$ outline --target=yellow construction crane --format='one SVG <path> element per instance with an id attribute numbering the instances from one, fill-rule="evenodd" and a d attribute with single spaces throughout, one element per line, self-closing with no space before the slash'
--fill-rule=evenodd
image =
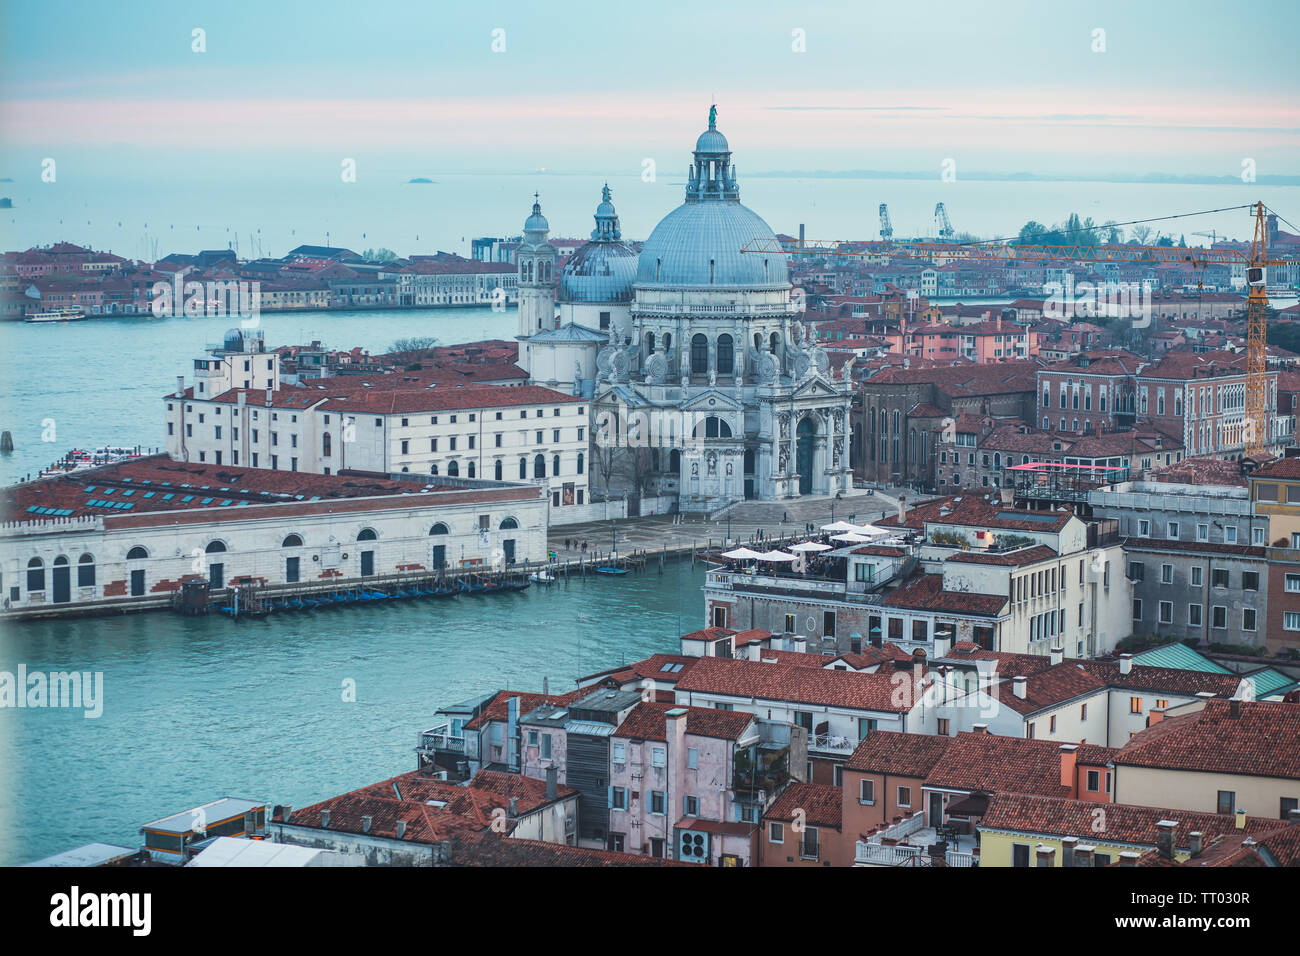
<path id="1" fill-rule="evenodd" d="M 891 257 L 923 258 L 933 262 L 1066 260 L 1083 262 L 1184 263 L 1201 270 L 1211 264 L 1244 267 L 1248 289 L 1247 310 L 1247 394 L 1244 431 L 1245 455 L 1250 456 L 1265 452 L 1269 438 L 1268 416 L 1271 405 L 1266 372 L 1267 267 L 1289 264 L 1295 260 L 1271 260 L 1267 258 L 1267 227 L 1264 203 L 1253 203 L 1254 235 L 1249 252 L 1232 247 L 1199 248 L 1121 244 L 1100 245 L 979 243 L 934 243 L 891 241 L 829 242 L 809 240 L 752 239 L 740 250 L 745 253 L 780 253 L 812 257 L 832 256 L 865 259 L 887 259 Z"/>

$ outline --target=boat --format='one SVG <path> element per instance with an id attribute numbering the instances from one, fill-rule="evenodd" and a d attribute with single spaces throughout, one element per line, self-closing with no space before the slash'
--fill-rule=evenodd
<path id="1" fill-rule="evenodd" d="M 626 569 L 605 566 L 607 567 L 597 567 L 595 570 L 596 573 L 611 575 L 624 575 L 630 572 Z"/>
<path id="2" fill-rule="evenodd" d="M 29 313 L 24 318 L 24 322 L 33 323 L 66 322 L 83 320 L 89 317 L 81 309 L 68 309 L 66 310 L 55 310 Z"/>
<path id="3" fill-rule="evenodd" d="M 548 571 L 544 570 L 538 570 L 529 575 L 529 580 L 536 583 L 543 584 L 551 584 L 556 580 L 555 576 Z"/>

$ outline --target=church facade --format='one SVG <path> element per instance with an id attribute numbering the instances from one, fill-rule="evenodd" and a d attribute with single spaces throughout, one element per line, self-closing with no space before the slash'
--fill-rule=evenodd
<path id="1" fill-rule="evenodd" d="M 828 358 L 803 325 L 783 254 L 741 251 L 755 239 L 774 249 L 777 237 L 763 219 L 739 202 L 739 188 L 728 142 L 716 126 L 716 110 L 710 110 L 709 127 L 697 139 L 683 203 L 661 220 L 644 244 L 632 275 L 626 253 L 609 245 L 617 240 L 617 221 L 606 189 L 592 242 L 572 258 L 611 262 L 610 277 L 597 284 L 608 305 L 607 341 L 594 354 L 591 463 L 593 487 L 615 494 L 675 496 L 682 511 L 709 512 L 736 499 L 786 500 L 808 495 L 830 495 L 851 489 L 849 461 L 850 391 L 847 368 L 841 378 L 831 376 Z M 526 232 L 530 242 L 521 248 L 520 285 L 522 351 L 537 337 L 537 307 L 526 307 L 530 277 L 546 270 L 545 236 Z M 527 222 L 536 226 L 540 209 Z M 558 282 L 563 294 L 568 276 Z"/>

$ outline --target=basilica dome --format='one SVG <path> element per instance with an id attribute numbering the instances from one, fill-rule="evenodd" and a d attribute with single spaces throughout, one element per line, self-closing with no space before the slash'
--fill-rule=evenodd
<path id="1" fill-rule="evenodd" d="M 637 273 L 637 253 L 622 241 L 618 219 L 607 184 L 595 214 L 596 226 L 591 235 L 591 241 L 579 248 L 567 261 L 560 278 L 557 300 L 562 303 L 626 303 L 632 300 L 632 287 Z"/>
<path id="2" fill-rule="evenodd" d="M 739 202 L 739 190 L 726 137 L 716 129 L 716 110 L 710 110 L 710 126 L 697 140 L 684 203 L 661 220 L 643 246 L 638 262 L 636 284 L 650 286 L 707 286 L 730 288 L 780 288 L 789 286 L 786 256 L 778 252 L 741 252 L 742 248 L 753 240 L 762 240 L 769 250 L 779 247 L 774 232 L 761 217 Z"/>

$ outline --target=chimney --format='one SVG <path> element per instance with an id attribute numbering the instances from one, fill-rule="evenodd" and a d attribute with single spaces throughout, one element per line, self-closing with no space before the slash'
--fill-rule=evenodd
<path id="1" fill-rule="evenodd" d="M 542 694 L 545 696 L 549 696 L 549 677 L 543 677 Z"/>
<path id="2" fill-rule="evenodd" d="M 1059 747 L 1060 759 L 1060 781 L 1062 786 L 1070 788 L 1071 792 L 1075 791 L 1077 751 L 1079 745 L 1073 744 L 1063 744 Z"/>
<path id="3" fill-rule="evenodd" d="M 177 397 L 183 397 L 185 389 L 184 384 L 184 375 L 177 375 Z"/>
<path id="4" fill-rule="evenodd" d="M 1200 831 L 1194 831 L 1189 834 L 1190 849 L 1192 857 L 1199 857 L 1203 851 L 1204 845 L 1204 834 Z"/>
<path id="5" fill-rule="evenodd" d="M 978 723 L 973 725 L 972 730 L 973 733 L 988 733 L 988 724 Z"/>
<path id="6" fill-rule="evenodd" d="M 1140 853 L 1133 851 L 1125 851 L 1120 853 L 1119 865 L 1122 867 L 1132 867 L 1136 866 L 1137 862 L 1141 855 Z"/>
<path id="7" fill-rule="evenodd" d="M 1059 646 L 1055 646 L 1050 649 L 1050 663 L 1053 665 L 1058 665 L 1062 663 L 1064 659 L 1064 655 L 1063 648 Z"/>
<path id="8" fill-rule="evenodd" d="M 1165 710 L 1162 708 L 1152 708 L 1149 713 L 1147 723 L 1148 728 L 1162 721 L 1165 715 Z"/>
<path id="9" fill-rule="evenodd" d="M 946 657 L 951 650 L 952 641 L 950 636 L 936 636 L 933 643 L 934 649 L 934 656 L 936 659 Z"/>
<path id="10" fill-rule="evenodd" d="M 897 513 L 899 525 L 902 526 L 905 522 L 907 511 L 905 495 L 900 494 L 898 500 L 898 509 Z"/>
<path id="11" fill-rule="evenodd" d="M 1093 867 L 1095 863 L 1093 855 L 1095 850 L 1095 846 L 1081 844 L 1076 847 L 1074 855 L 1074 865 L 1077 867 Z"/>
<path id="12" fill-rule="evenodd" d="M 361 817 L 362 832 L 365 834 L 370 834 L 373 822 L 373 818 L 369 814 Z"/>
<path id="13" fill-rule="evenodd" d="M 1242 830 L 1245 828 L 1247 813 L 1244 808 L 1237 808 L 1235 812 L 1235 829 Z"/>
<path id="14" fill-rule="evenodd" d="M 802 246 L 805 240 L 805 224 L 800 222 L 799 227 L 799 241 Z"/>
<path id="15" fill-rule="evenodd" d="M 1232 719 L 1238 719 L 1241 714 L 1241 700 L 1235 697 L 1229 700 L 1229 714 Z"/>
<path id="16" fill-rule="evenodd" d="M 1120 654 L 1119 663 L 1119 673 L 1125 675 L 1130 674 L 1132 669 L 1132 655 L 1128 653 Z"/>
<path id="17" fill-rule="evenodd" d="M 1047 846 L 1043 844 L 1038 844 L 1036 848 L 1036 865 L 1039 867 L 1051 867 L 1055 865 L 1055 848 Z"/>
<path id="18" fill-rule="evenodd" d="M 1174 857 L 1174 840 L 1177 821 L 1166 819 L 1157 822 L 1157 848 L 1161 857 L 1171 861 Z"/>
<path id="19" fill-rule="evenodd" d="M 406 831 L 407 825 L 406 821 L 400 820 L 395 823 L 395 835 L 397 839 L 404 839 Z"/>
<path id="20" fill-rule="evenodd" d="M 1070 836 L 1062 839 L 1062 868 L 1069 868 L 1075 866 L 1075 856 L 1076 848 L 1079 842 L 1077 837 Z"/>
<path id="21" fill-rule="evenodd" d="M 509 817 L 512 819 L 516 819 L 519 814 L 519 800 L 516 796 L 509 799 Z"/>
<path id="22" fill-rule="evenodd" d="M 554 765 L 550 765 L 546 771 L 546 781 L 545 798 L 547 802 L 551 802 L 557 799 L 558 791 L 558 768 Z"/>
<path id="23" fill-rule="evenodd" d="M 1018 698 L 1025 699 L 1027 695 L 1027 678 L 1024 676 L 1015 676 L 1012 681 L 1014 695 Z"/>
<path id="24" fill-rule="evenodd" d="M 265 406 L 269 408 L 273 405 L 272 393 L 272 388 L 268 387 L 265 391 Z"/>
<path id="25" fill-rule="evenodd" d="M 322 828 L 329 828 L 330 823 L 331 811 L 328 809 L 323 809 L 320 814 Z"/>

